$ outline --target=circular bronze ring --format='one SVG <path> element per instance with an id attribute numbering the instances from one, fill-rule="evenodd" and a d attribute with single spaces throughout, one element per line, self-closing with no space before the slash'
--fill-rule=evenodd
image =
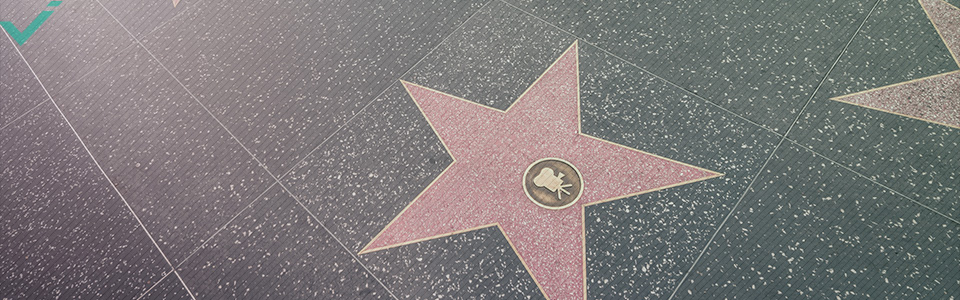
<path id="1" fill-rule="evenodd" d="M 578 201 L 584 190 L 584 181 L 580 172 L 573 164 L 563 159 L 550 157 L 540 159 L 530 164 L 524 172 L 522 179 L 522 186 L 527 197 L 536 204 L 541 207 L 554 210 L 560 210 L 569 207 Z M 536 167 L 538 174 L 530 174 Z"/>

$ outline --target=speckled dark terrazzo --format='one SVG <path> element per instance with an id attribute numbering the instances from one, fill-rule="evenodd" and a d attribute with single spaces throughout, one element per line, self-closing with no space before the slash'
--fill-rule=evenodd
<path id="1" fill-rule="evenodd" d="M 817 99 L 840 96 L 869 89 L 957 70 L 957 64 L 919 2 L 915 0 L 884 0 L 878 6 L 853 40 L 816 95 Z"/>
<path id="2" fill-rule="evenodd" d="M 507 109 L 574 40 L 572 36 L 515 9 L 500 1 L 493 1 L 455 32 L 451 33 L 442 44 L 414 68 L 402 79 L 472 101 L 502 110 Z"/>
<path id="3" fill-rule="evenodd" d="M 951 127 L 960 128 L 960 80 L 960 70 L 953 70 L 950 60 L 955 59 L 960 51 L 960 10 L 940 0 L 920 0 L 920 4 L 925 12 L 925 16 L 920 16 L 915 5 L 902 5 L 893 11 L 893 19 L 900 20 L 901 29 L 877 34 L 874 22 L 869 22 L 863 38 L 858 38 L 854 50 L 872 55 L 881 54 L 886 64 L 876 65 L 884 72 L 862 72 L 872 66 L 862 61 L 845 60 L 835 82 L 827 87 L 838 91 L 828 91 L 823 95 L 835 100 L 885 111 L 911 118 L 916 118 Z M 920 55 L 901 55 L 883 48 L 915 48 L 932 50 Z M 900 73 L 888 74 L 891 66 L 901 68 L 914 75 L 934 74 L 906 81 Z M 829 94 L 859 89 L 886 82 L 895 82 L 889 85 L 835 97 Z M 885 5 L 881 12 L 887 20 L 890 13 Z M 934 30 L 926 25 L 927 21 L 933 23 Z M 943 44 L 936 42 L 938 32 Z M 880 73 L 875 77 L 863 77 L 874 73 Z M 904 17 L 895 14 L 909 13 Z M 951 70 L 941 74 L 936 71 Z M 896 47 L 880 47 L 881 44 Z M 944 53 L 944 45 L 949 53 Z"/>
<path id="4" fill-rule="evenodd" d="M 960 166 L 960 130 L 932 123 L 830 100 L 829 98 L 922 77 L 957 70 L 957 64 L 917 1 L 884 1 L 862 30 L 861 34 L 854 41 L 809 107 L 801 116 L 789 138 L 818 152 L 878 182 L 956 219 L 960 217 Z M 915 49 L 924 51 L 894 51 L 894 49 Z M 960 98 L 960 92 L 948 97 Z M 906 101 L 921 101 L 907 97 Z M 896 19 L 902 23 L 893 24 Z"/>
<path id="5" fill-rule="evenodd" d="M 247 212 L 242 214 L 219 234 L 182 265 L 178 269 L 183 278 L 193 286 L 191 290 L 197 298 L 206 299 L 390 299 L 388 292 L 329 234 L 281 188 L 274 186 Z"/>
<path id="6" fill-rule="evenodd" d="M 66 90 L 58 92 L 54 97 L 86 143 L 119 190 L 123 193 L 172 262 L 177 264 L 206 238 L 257 197 L 273 180 L 189 95 L 140 48 L 135 48 L 115 58 Z"/>
<path id="7" fill-rule="evenodd" d="M 960 287 L 960 235 L 957 224 L 948 222 L 928 210 L 806 150 L 789 144 L 782 146 L 744 199 L 742 206 L 731 218 L 677 294 L 675 299 L 758 299 L 762 298 L 819 299 L 851 298 L 928 299 L 951 299 Z"/>
<path id="8" fill-rule="evenodd" d="M 379 3 L 342 2 L 338 3 L 297 0 L 270 2 L 252 0 L 231 2 L 229 6 L 215 1 L 198 2 L 180 18 L 191 22 L 171 22 L 143 39 L 144 44 L 276 175 L 284 173 L 386 88 L 466 19 L 480 8 L 482 1 L 427 1 Z"/>
<path id="9" fill-rule="evenodd" d="M 488 227 L 474 231 L 384 250 L 362 255 L 361 258 L 378 277 L 394 290 L 397 297 L 405 299 L 545 299 L 535 283 L 500 231 L 495 227 Z"/>
<path id="10" fill-rule="evenodd" d="M 143 295 L 139 296 L 140 299 L 155 300 L 183 300 L 192 299 L 189 293 L 177 277 L 172 273 L 170 273 Z"/>
<path id="11" fill-rule="evenodd" d="M 607 50 L 705 98 L 783 134 L 876 1 L 872 0 L 844 1 L 723 1 L 646 2 L 629 5 L 612 2 L 509 0 L 520 8 Z"/>
<path id="12" fill-rule="evenodd" d="M 927 122 L 899 116 L 875 110 L 829 100 L 818 100 L 813 102 L 790 137 L 803 145 L 807 145 L 834 160 L 883 184 L 956 219 L 960 217 L 960 169 L 955 166 L 960 165 L 960 130 Z"/>
<path id="13" fill-rule="evenodd" d="M 141 39 L 170 23 L 170 26 L 176 26 L 179 24 L 187 24 L 196 20 L 191 20 L 189 14 L 180 15 L 183 11 L 188 11 L 197 3 L 203 2 L 205 0 L 180 0 L 176 6 L 172 5 L 172 1 L 135 1 L 113 0 L 98 0 L 101 4 L 129 30 L 136 38 Z"/>
<path id="14" fill-rule="evenodd" d="M 580 66 L 583 131 L 621 144 L 724 173 L 723 177 L 586 208 L 588 295 L 592 298 L 653 298 L 666 297 L 684 274 L 716 227 L 733 206 L 779 140 L 779 136 L 720 109 L 591 46 L 584 45 L 581 51 Z"/>
<path id="15" fill-rule="evenodd" d="M 354 252 L 358 252 L 369 242 L 452 161 L 414 102 L 398 81 L 391 86 L 352 122 L 294 168 L 282 181 L 292 193 L 317 215 L 320 220 Z"/>
<path id="16" fill-rule="evenodd" d="M 352 252 L 357 253 L 369 242 L 452 161 L 403 87 L 397 82 L 343 130 L 292 170 L 282 181 Z M 481 298 L 542 297 L 534 282 L 499 231 L 495 229 L 486 229 L 414 245 L 406 246 L 360 255 L 361 260 L 400 298 L 475 297 Z"/>
<path id="17" fill-rule="evenodd" d="M 261 1 L 161 0 L 65 0 L 24 46 L 0 37 L 0 229 L 0 299 L 392 299 L 543 299 L 543 293 L 514 247 L 517 240 L 491 227 L 362 254 L 357 254 L 453 161 L 399 79 L 505 110 L 578 37 L 582 131 L 587 134 L 725 175 L 585 208 L 586 296 L 590 299 L 832 299 L 836 298 L 955 299 L 960 286 L 960 129 L 829 99 L 887 85 L 898 88 L 855 96 L 863 105 L 877 104 L 937 120 L 960 120 L 960 91 L 930 85 L 957 78 L 899 83 L 960 69 L 949 49 L 960 55 L 960 2 L 953 0 L 749 1 L 745 0 L 630 3 L 562 0 Z M 24 29 L 50 0 L 21 0 L 0 4 L 0 19 Z M 87 153 L 40 85 L 45 86 L 92 153 Z"/>
<path id="18" fill-rule="evenodd" d="M 0 129 L 10 124 L 41 102 L 48 101 L 46 95 L 35 78 L 14 48 L 14 45 L 7 41 L 5 36 L 0 42 L 0 67 L 3 71 L 3 75 L 0 78 L 0 95 L 2 95 L 0 102 Z"/>
<path id="19" fill-rule="evenodd" d="M 60 96 L 59 91 L 74 82 L 81 79 L 100 65 L 110 60 L 118 53 L 134 45 L 134 40 L 110 16 L 97 2 L 89 0 L 65 0 L 62 4 L 52 9 L 54 12 L 47 20 L 20 49 L 44 85 L 55 97 Z M 11 14 L 13 23 L 23 30 L 41 11 L 49 9 L 45 5 L 51 1 L 31 0 L 17 1 L 10 12 L 6 10 L 9 6 L 5 4 L 2 16 L 5 21 Z M 2 41 L 8 42 L 5 36 Z"/>
<path id="20" fill-rule="evenodd" d="M 0 193 L 3 199 L 0 211 L 0 299 L 56 299 L 133 298 L 144 292 L 170 268 L 122 200 L 111 187 L 53 105 L 49 101 L 0 132 Z"/>

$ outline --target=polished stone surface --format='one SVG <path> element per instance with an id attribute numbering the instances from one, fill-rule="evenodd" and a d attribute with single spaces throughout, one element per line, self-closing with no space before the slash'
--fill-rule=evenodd
<path id="1" fill-rule="evenodd" d="M 500 0 L 305 1 L 65 0 L 51 8 L 48 0 L 23 0 L 0 4 L 0 19 L 24 30 L 43 9 L 54 12 L 22 46 L 0 38 L 0 268 L 0 298 L 251 299 L 271 298 L 424 299 L 543 299 L 564 282 L 545 280 L 542 272 L 582 266 L 584 294 L 589 299 L 923 298 L 948 300 L 960 287 L 960 180 L 960 91 L 955 89 L 960 49 L 960 4 L 955 0 L 680 1 L 668 2 Z M 457 158 L 430 125 L 436 116 L 453 115 L 448 109 L 425 115 L 403 82 L 501 110 L 515 103 L 566 48 L 577 42 L 580 131 L 624 147 L 725 174 L 583 208 L 582 257 L 555 256 L 554 266 L 532 265 L 514 234 L 493 225 L 369 253 L 361 251 Z M 492 160 L 524 149 L 517 143 L 501 141 L 484 156 Z M 462 190 L 453 189 L 433 204 L 437 211 L 458 207 Z M 444 225 L 423 217 L 406 225 L 432 228 Z M 663 174 L 636 161 L 619 167 Z M 576 163 L 582 171 L 600 165 Z"/>
<path id="2" fill-rule="evenodd" d="M 703 245 L 733 206 L 780 140 L 776 134 L 722 109 L 606 53 L 595 47 L 584 45 L 581 57 L 581 87 L 583 131 L 636 149 L 649 149 L 655 154 L 725 173 L 722 177 L 586 208 L 588 295 L 592 298 L 655 298 L 667 296 L 693 262 Z"/>
<path id="3" fill-rule="evenodd" d="M 823 299 L 834 298 L 948 299 L 954 296 L 957 275 L 955 266 L 960 265 L 960 238 L 956 224 L 942 222 L 942 218 L 917 204 L 809 151 L 788 143 L 782 146 L 744 199 L 741 207 L 730 219 L 676 295 L 678 299 L 700 299 L 721 295 L 728 299 L 795 298 Z"/>
<path id="4" fill-rule="evenodd" d="M 502 110 L 507 109 L 576 38 L 535 18 L 513 8 L 504 2 L 493 1 L 450 35 L 440 45 L 409 71 L 402 79 L 435 89 L 468 100 Z"/>
<path id="5" fill-rule="evenodd" d="M 739 0 L 735 1 L 661 1 L 629 4 L 616 1 L 591 2 L 575 1 L 509 0 L 518 7 L 582 38 L 687 90 L 780 133 L 784 133 L 850 38 L 876 1 L 872 0 L 844 1 L 821 0 L 796 2 Z"/>
<path id="6" fill-rule="evenodd" d="M 175 300 L 181 300 L 192 299 L 189 292 L 176 276 L 171 271 L 168 275 L 158 282 L 149 290 L 144 294 L 140 296 L 140 299 L 153 299 L 164 300 L 168 299 Z"/>
<path id="7" fill-rule="evenodd" d="M 0 132 L 0 158 L 2 206 L 0 219 L 0 298 L 23 299 L 81 298 L 88 299 L 107 297 L 133 298 L 144 292 L 170 268 L 162 255 L 125 204 L 103 176 L 95 163 L 76 138 L 68 125 L 50 102 L 46 102 Z"/>
<path id="8" fill-rule="evenodd" d="M 883 1 L 874 12 L 878 18 L 866 20 L 859 36 L 852 41 L 848 50 L 851 54 L 842 57 L 806 110 L 799 116 L 798 123 L 788 137 L 869 178 L 956 219 L 960 217 L 960 168 L 955 168 L 960 162 L 960 129 L 834 101 L 828 99 L 883 86 L 958 70 L 957 63 L 918 1 Z M 899 102 L 903 105 L 925 105 L 930 102 L 941 102 L 930 95 L 924 98 L 901 95 Z M 948 103 L 960 98 L 956 92 L 947 93 Z M 895 20 L 900 24 L 890 24 Z M 919 49 L 905 51 L 899 49 Z"/>
<path id="9" fill-rule="evenodd" d="M 585 297 L 584 259 L 584 207 L 617 200 L 625 197 L 718 177 L 722 174 L 674 160 L 600 140 L 580 132 L 580 104 L 578 82 L 578 47 L 574 42 L 509 109 L 502 111 L 451 96 L 413 83 L 402 82 L 455 161 L 362 250 L 362 254 L 471 230 L 494 224 L 503 231 L 548 298 L 581 299 Z M 523 171 L 533 162 L 552 157 L 559 158 L 578 166 L 578 173 L 585 181 L 568 181 L 552 170 L 542 169 L 541 175 L 550 176 L 560 184 L 567 183 L 579 199 L 573 206 L 550 209 L 529 201 L 523 188 Z M 541 190 L 551 190 L 548 183 Z"/>
<path id="10" fill-rule="evenodd" d="M 143 48 L 133 48 L 102 65 L 90 75 L 53 96 L 64 112 L 120 192 L 128 198 L 131 205 L 173 263 L 178 263 L 203 240 L 228 221 L 269 186 L 273 179 L 246 152 L 172 77 L 161 69 Z"/>
<path id="11" fill-rule="evenodd" d="M 493 226 L 478 230 L 441 238 L 430 240 L 404 247 L 396 247 L 360 256 L 370 267 L 372 272 L 394 290 L 397 297 L 407 299 L 471 297 L 481 299 L 546 299 L 522 263 L 499 230 Z M 436 272 L 437 268 L 442 268 L 445 272 Z"/>
<path id="12" fill-rule="evenodd" d="M 95 1 L 63 1 L 59 6 L 52 8 L 53 13 L 24 44 L 18 47 L 45 87 L 55 96 L 61 96 L 60 91 L 73 85 L 74 82 L 87 77 L 101 65 L 109 61 L 119 53 L 134 46 L 135 42 L 119 24 Z M 41 11 L 50 9 L 45 5 L 51 1 L 39 0 L 18 1 L 10 8 L 5 3 L 2 17 L 3 21 L 11 20 L 20 30 L 25 29 Z"/>
<path id="13" fill-rule="evenodd" d="M 390 299 L 389 292 L 331 235 L 283 189 L 275 185 L 246 211 L 240 214 L 215 237 L 208 241 L 187 261 L 178 268 L 185 282 L 193 283 L 192 291 L 196 297 L 206 299 L 228 298 L 233 299 L 331 299 L 335 298 L 354 299 Z"/>
<path id="14" fill-rule="evenodd" d="M 177 21 L 168 23 L 142 39 L 145 46 L 205 105 L 275 174 L 284 173 L 383 91 L 482 5 L 480 1 L 461 1 L 337 2 L 294 0 L 268 2 L 250 0 L 232 2 L 228 5 L 214 1 L 202 1 L 187 9 Z"/>
<path id="15" fill-rule="evenodd" d="M 0 128 L 4 128 L 31 110 L 35 108 L 41 103 L 48 101 L 46 95 L 28 67 L 23 61 L 14 47 L 11 43 L 5 41 L 0 44 L 0 67 L 3 71 L 3 77 L 0 81 L 0 95 L 2 95 L 2 101 L 0 101 Z"/>

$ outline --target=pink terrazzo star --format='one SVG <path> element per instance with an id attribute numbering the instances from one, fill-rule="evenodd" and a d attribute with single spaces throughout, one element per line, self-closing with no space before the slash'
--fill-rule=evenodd
<path id="1" fill-rule="evenodd" d="M 491 226 L 499 226 L 545 295 L 553 299 L 585 299 L 584 226 L 583 206 L 716 177 L 722 174 L 695 167 L 584 135 L 580 131 L 577 46 L 575 42 L 509 109 L 502 111 L 468 101 L 408 82 L 402 82 L 454 159 L 453 163 L 360 252 L 365 253 Z M 552 210 L 538 206 L 525 196 L 522 184 L 522 174 L 531 163 L 546 157 L 562 158 L 581 170 L 584 186 L 580 200 L 568 209 Z"/>
<path id="2" fill-rule="evenodd" d="M 833 100 L 849 103 L 951 127 L 960 128 L 960 80 L 960 70 L 945 73 L 882 87 L 834 98 Z M 920 2 L 934 26 L 955 59 L 960 65 L 960 10 L 941 0 L 921 0 Z"/>

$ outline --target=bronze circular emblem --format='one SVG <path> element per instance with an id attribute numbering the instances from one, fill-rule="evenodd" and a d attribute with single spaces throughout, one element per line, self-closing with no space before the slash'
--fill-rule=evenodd
<path id="1" fill-rule="evenodd" d="M 580 172 L 570 162 L 557 158 L 545 158 L 533 162 L 525 171 L 523 177 L 523 185 L 524 191 L 528 198 L 541 207 L 558 210 L 566 208 L 574 204 L 580 197 L 583 191 L 584 184 Z"/>

